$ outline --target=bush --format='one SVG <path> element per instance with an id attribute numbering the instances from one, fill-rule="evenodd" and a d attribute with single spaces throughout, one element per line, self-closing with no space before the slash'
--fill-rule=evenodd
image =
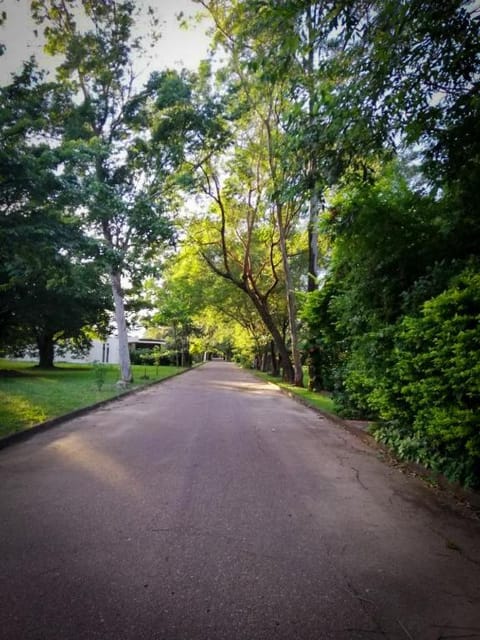
<path id="1" fill-rule="evenodd" d="M 305 363 L 308 369 L 311 390 L 320 391 L 333 391 L 338 388 L 341 374 L 343 359 L 343 346 L 335 325 L 337 320 L 332 313 L 330 307 L 332 299 L 336 292 L 332 283 L 328 283 L 321 289 L 304 295 L 300 312 L 300 317 L 303 323 L 302 332 L 302 349 L 305 355 Z"/>
<path id="2" fill-rule="evenodd" d="M 137 365 L 147 365 L 170 366 L 175 364 L 175 354 L 172 352 L 164 352 L 158 356 L 153 350 L 147 349 L 137 349 L 132 351 L 130 355 L 131 363 Z"/>
<path id="3" fill-rule="evenodd" d="M 480 486 L 480 273 L 469 267 L 452 280 L 447 290 L 423 304 L 419 316 L 406 316 L 398 323 L 391 367 L 386 368 L 385 375 L 378 388 L 369 395 L 369 403 L 384 422 L 376 431 L 377 438 L 392 447 L 403 458 L 416 460 L 454 480 L 469 486 Z"/>

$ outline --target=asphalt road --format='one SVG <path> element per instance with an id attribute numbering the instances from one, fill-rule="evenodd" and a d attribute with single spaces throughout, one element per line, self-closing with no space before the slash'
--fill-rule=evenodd
<path id="1" fill-rule="evenodd" d="M 450 638 L 480 638 L 480 523 L 449 507 L 432 491 L 379 459 L 378 454 L 354 436 L 229 363 L 213 362 L 0 451 L 0 640 L 341 640 L 354 639 L 437 640 Z"/>

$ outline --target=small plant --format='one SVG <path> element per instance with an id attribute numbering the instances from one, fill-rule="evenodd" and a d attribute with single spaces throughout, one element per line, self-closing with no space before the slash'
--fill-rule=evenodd
<path id="1" fill-rule="evenodd" d="M 152 355 L 150 351 L 146 351 L 144 354 L 140 354 L 139 359 L 143 362 L 144 366 L 144 373 L 141 377 L 142 380 L 148 380 L 149 376 L 147 375 L 147 371 L 146 366 L 152 359 Z"/>
<path id="2" fill-rule="evenodd" d="M 156 367 L 156 377 L 158 377 L 158 370 L 162 356 L 162 354 L 161 349 L 159 345 L 155 345 L 152 350 L 152 354 L 154 363 Z"/>
<path id="3" fill-rule="evenodd" d="M 96 386 L 98 391 L 101 391 L 105 383 L 107 371 L 104 365 L 95 361 L 92 366 L 95 386 Z"/>

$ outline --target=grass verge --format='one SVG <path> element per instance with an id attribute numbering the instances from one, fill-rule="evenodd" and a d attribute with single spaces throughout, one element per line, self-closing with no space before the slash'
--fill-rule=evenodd
<path id="1" fill-rule="evenodd" d="M 293 385 L 284 382 L 280 379 L 269 374 L 257 371 L 253 371 L 254 374 L 263 379 L 273 383 L 299 397 L 307 404 L 315 408 L 333 415 L 338 415 L 336 411 L 333 399 L 328 396 L 318 392 L 310 391 L 306 388 L 297 387 Z"/>
<path id="2" fill-rule="evenodd" d="M 116 384 L 119 378 L 118 366 L 110 365 L 101 365 L 104 379 L 100 389 L 98 383 L 98 373 L 94 367 L 87 365 L 58 365 L 52 370 L 40 370 L 33 367 L 32 363 L 0 360 L 0 438 L 29 428 L 36 424 L 120 395 L 125 392 L 117 389 Z M 152 382 L 164 379 L 183 371 L 182 367 L 166 366 L 155 366 L 133 365 L 134 382 L 129 389 L 143 386 Z"/>

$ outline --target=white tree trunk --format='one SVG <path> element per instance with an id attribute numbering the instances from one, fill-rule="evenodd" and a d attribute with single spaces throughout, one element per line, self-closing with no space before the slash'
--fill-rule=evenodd
<path id="1" fill-rule="evenodd" d="M 124 301 L 123 291 L 121 287 L 121 277 L 119 272 L 111 272 L 110 277 L 114 301 L 114 305 L 119 345 L 119 356 L 121 380 L 127 384 L 133 381 L 130 358 L 130 354 L 128 346 L 128 337 L 126 323 Z"/>

